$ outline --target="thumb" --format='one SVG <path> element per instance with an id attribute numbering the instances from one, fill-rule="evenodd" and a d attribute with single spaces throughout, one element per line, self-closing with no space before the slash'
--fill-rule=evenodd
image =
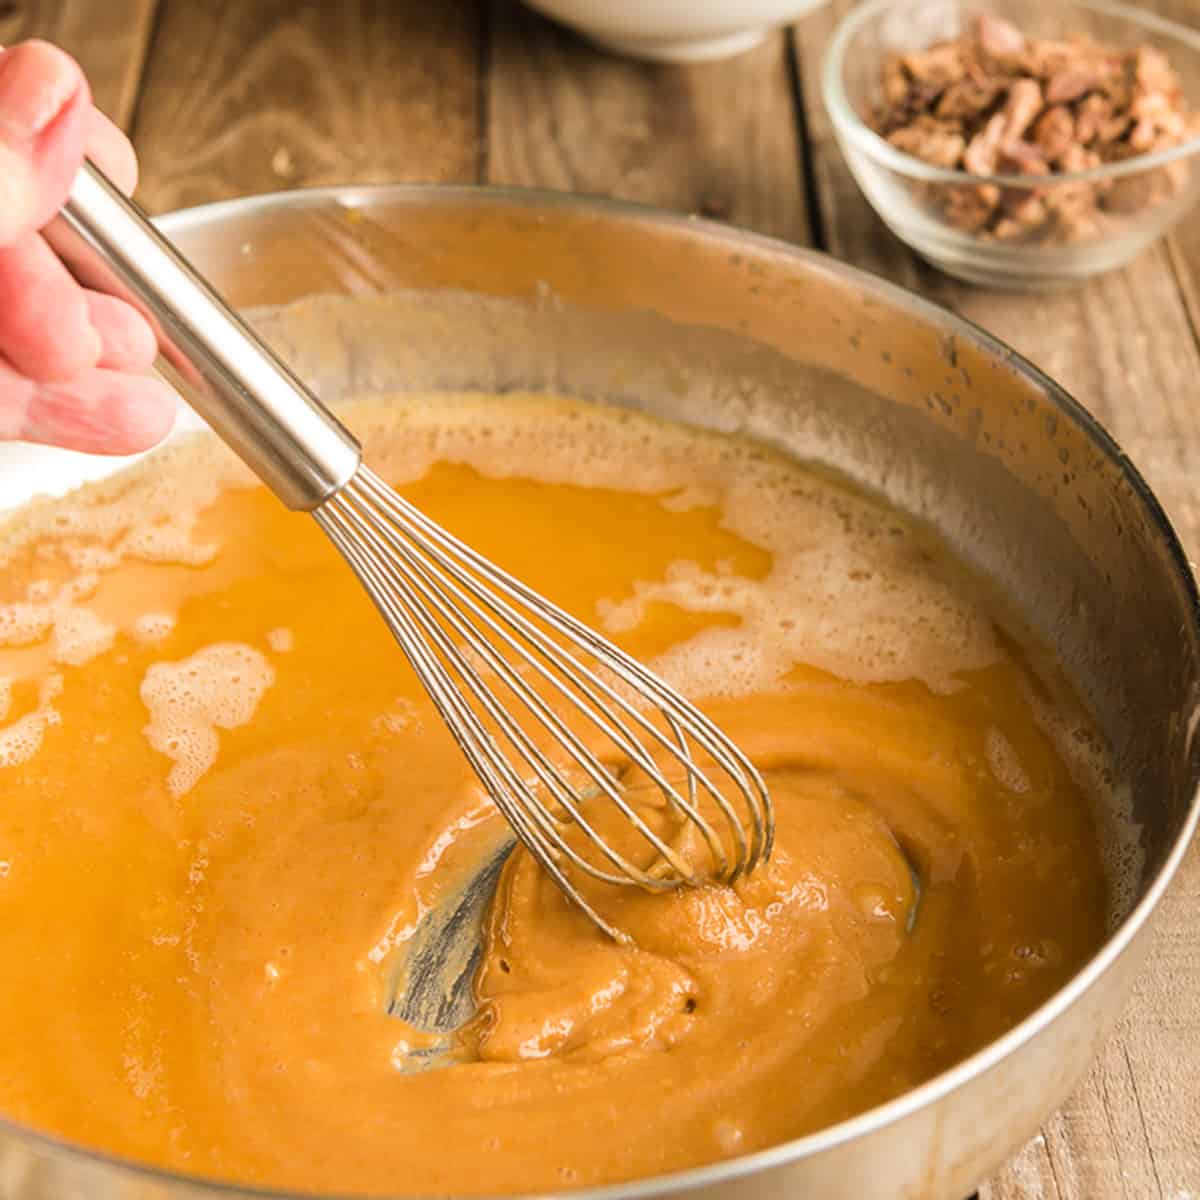
<path id="1" fill-rule="evenodd" d="M 61 206 L 83 157 L 90 110 L 90 94 L 80 68 L 70 57 L 45 42 L 31 41 L 0 52 L 0 247 L 8 246 L 45 224 Z"/>

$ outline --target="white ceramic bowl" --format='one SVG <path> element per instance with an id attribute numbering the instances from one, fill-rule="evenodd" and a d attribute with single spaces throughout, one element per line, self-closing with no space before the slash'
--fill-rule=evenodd
<path id="1" fill-rule="evenodd" d="M 821 6 L 826 0 L 526 0 L 529 6 L 569 26 L 605 48 L 636 57 L 665 62 L 698 62 L 724 58 L 753 48 L 774 28 L 792 21 Z"/>

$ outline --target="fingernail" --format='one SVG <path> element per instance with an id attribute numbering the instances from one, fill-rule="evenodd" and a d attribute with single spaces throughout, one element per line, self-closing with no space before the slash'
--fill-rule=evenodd
<path id="1" fill-rule="evenodd" d="M 12 150 L 0 139 L 0 248 L 10 245 L 12 241 L 27 229 L 30 219 L 36 191 L 29 157 Z"/>
<path id="2" fill-rule="evenodd" d="M 31 141 L 48 128 L 77 92 L 82 83 L 79 71 L 65 54 L 45 43 L 31 42 L 0 53 L 0 131 L 17 141 Z"/>
<path id="3" fill-rule="evenodd" d="M 85 346 L 89 366 L 95 366 L 101 359 L 103 352 L 103 342 L 100 335 L 93 325 L 88 324 L 82 336 Z"/>

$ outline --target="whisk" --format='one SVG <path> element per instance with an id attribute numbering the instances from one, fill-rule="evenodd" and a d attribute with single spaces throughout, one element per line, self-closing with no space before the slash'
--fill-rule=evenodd
<path id="1" fill-rule="evenodd" d="M 612 938 L 624 937 L 579 890 L 580 873 L 610 884 L 662 891 L 715 879 L 728 882 L 751 871 L 771 854 L 774 824 L 770 795 L 754 766 L 708 717 L 638 661 L 444 530 L 363 465 L 359 443 L 232 311 L 143 214 L 91 164 L 84 164 L 60 217 L 46 233 L 59 256 L 83 282 L 137 304 L 156 326 L 162 356 L 198 412 L 288 508 L 310 512 L 365 587 L 482 785 L 528 851 L 575 904 Z M 629 798 L 611 763 L 637 768 L 681 826 L 692 825 L 708 849 L 708 869 L 698 869 L 678 838 L 658 830 Z M 600 802 L 615 805 L 646 847 L 640 865 L 597 831 L 592 815 Z"/>

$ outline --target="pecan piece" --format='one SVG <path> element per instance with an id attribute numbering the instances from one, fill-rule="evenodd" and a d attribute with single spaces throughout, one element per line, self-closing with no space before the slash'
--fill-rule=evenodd
<path id="1" fill-rule="evenodd" d="M 1043 96 L 1041 86 L 1033 79 L 1021 78 L 1014 81 L 1009 88 L 1006 102 L 1002 112 L 1004 123 L 1000 140 L 1004 143 L 1022 138 L 1043 107 Z"/>
<path id="2" fill-rule="evenodd" d="M 1142 46 L 1136 51 L 1134 61 L 1134 74 L 1136 85 L 1147 92 L 1169 92 L 1178 88 L 1178 80 L 1166 57 L 1161 51 L 1149 46 Z"/>
<path id="3" fill-rule="evenodd" d="M 1033 129 L 1033 140 L 1044 158 L 1050 160 L 1057 159 L 1074 143 L 1078 135 L 1076 121 L 1069 108 L 1063 105 L 1056 105 L 1045 110 L 1035 123 Z"/>
<path id="4" fill-rule="evenodd" d="M 991 14 L 983 13 L 976 17 L 974 25 L 974 35 L 985 54 L 995 58 L 1008 58 L 1019 54 L 1025 49 L 1026 39 L 1017 27 L 1010 22 Z"/>
<path id="5" fill-rule="evenodd" d="M 900 150 L 937 166 L 952 168 L 960 161 L 965 144 L 962 136 L 950 130 L 936 126 L 913 125 L 893 132 L 887 136 L 888 142 Z"/>
<path id="6" fill-rule="evenodd" d="M 1014 221 L 1025 227 L 1040 226 L 1046 221 L 1048 210 L 1044 197 L 1038 192 L 1011 190 L 1003 197 L 1001 205 L 1007 219 Z"/>
<path id="7" fill-rule="evenodd" d="M 1128 115 L 1114 113 L 1112 101 L 1102 94 L 1090 94 L 1078 106 L 1075 121 L 1075 137 L 1079 144 L 1086 146 L 1094 142 L 1112 142 L 1122 137 L 1129 125 Z"/>
<path id="8" fill-rule="evenodd" d="M 1006 174 L 1047 175 L 1051 174 L 1051 167 L 1040 147 L 1023 141 L 1005 143 L 998 157 L 997 167 L 1000 172 Z"/>
<path id="9" fill-rule="evenodd" d="M 981 231 L 992 217 L 999 199 L 1000 191 L 995 185 L 986 184 L 975 186 L 964 186 L 951 188 L 944 204 L 944 212 L 951 224 L 963 231 L 973 233 Z"/>
<path id="10" fill-rule="evenodd" d="M 1000 91 L 1001 85 L 994 81 L 980 81 L 971 75 L 947 87 L 937 102 L 936 113 L 938 117 L 948 120 L 972 120 L 981 116 L 993 103 Z"/>
<path id="11" fill-rule="evenodd" d="M 1129 49 L 1102 45 L 1079 33 L 1056 39 L 1029 37 L 1009 22 L 985 13 L 974 20 L 969 33 L 885 60 L 881 72 L 881 99 L 873 127 L 896 148 L 934 165 L 979 176 L 1023 175 L 1038 182 L 1002 189 L 994 183 L 923 187 L 922 192 L 953 226 L 981 237 L 1049 241 L 1077 240 L 1111 231 L 1123 217 L 1167 201 L 1187 188 L 1193 165 L 1183 160 L 1115 179 L 1063 179 L 1107 164 L 1124 163 L 1200 135 L 1200 114 L 1191 113 L 1178 76 L 1163 53 L 1150 45 Z"/>
<path id="12" fill-rule="evenodd" d="M 903 67 L 911 78 L 917 82 L 944 87 L 963 78 L 966 73 L 963 46 L 954 42 L 942 42 L 934 45 L 924 51 L 904 55 L 901 60 Z"/>
<path id="13" fill-rule="evenodd" d="M 993 115 L 981 131 L 974 136 L 966 147 L 963 157 L 963 164 L 970 173 L 978 175 L 989 175 L 995 172 L 997 161 L 1007 122 L 1006 115 L 1002 112 Z"/>
<path id="14" fill-rule="evenodd" d="M 1051 105 L 1067 104 L 1079 99 L 1097 87 L 1103 81 L 1103 77 L 1095 68 L 1077 65 L 1064 67 L 1052 75 L 1046 87 L 1046 102 Z"/>
<path id="15" fill-rule="evenodd" d="M 893 54 L 888 56 L 883 65 L 882 86 L 884 102 L 894 109 L 906 108 L 910 89 L 910 79 L 905 70 L 901 56 Z"/>

